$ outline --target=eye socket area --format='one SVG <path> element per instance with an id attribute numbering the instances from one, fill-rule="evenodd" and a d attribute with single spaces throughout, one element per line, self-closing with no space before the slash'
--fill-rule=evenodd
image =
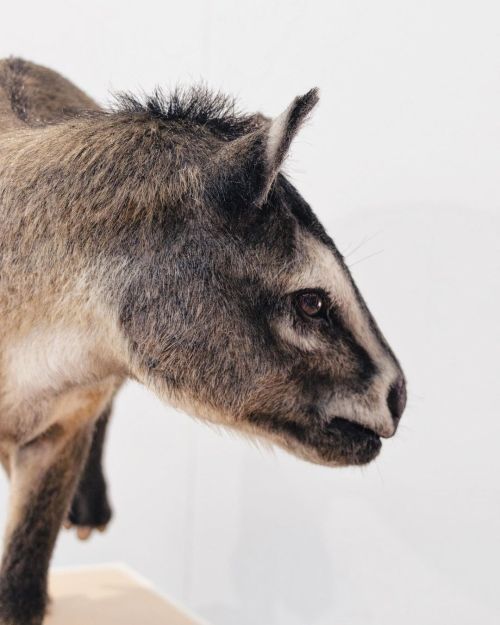
<path id="1" fill-rule="evenodd" d="M 295 306 L 300 315 L 304 318 L 309 319 L 326 319 L 328 311 L 329 304 L 327 295 L 322 290 L 316 289 L 305 289 L 295 294 L 294 299 Z"/>

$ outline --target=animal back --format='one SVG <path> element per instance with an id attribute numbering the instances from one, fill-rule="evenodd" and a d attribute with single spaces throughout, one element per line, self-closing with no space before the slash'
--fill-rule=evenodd
<path id="1" fill-rule="evenodd" d="M 31 125 L 43 125 L 65 117 L 75 115 L 84 110 L 98 110 L 98 105 L 81 90 L 57 72 L 36 64 L 16 58 L 0 59 L 0 133 L 21 128 L 26 124 Z"/>

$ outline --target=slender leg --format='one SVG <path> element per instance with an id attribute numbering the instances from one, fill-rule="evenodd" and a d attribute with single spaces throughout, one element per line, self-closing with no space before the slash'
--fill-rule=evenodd
<path id="1" fill-rule="evenodd" d="M 102 465 L 102 458 L 107 428 L 112 408 L 111 402 L 105 409 L 96 423 L 93 435 L 91 447 L 73 499 L 66 524 L 67 527 L 76 526 L 79 538 L 84 539 L 90 535 L 92 529 L 96 528 L 102 531 L 110 521 L 112 513 L 107 494 L 107 487 Z"/>
<path id="2" fill-rule="evenodd" d="M 9 457 L 7 452 L 0 447 L 0 463 L 2 466 L 8 477 L 9 475 Z"/>
<path id="3" fill-rule="evenodd" d="M 70 502 L 90 446 L 93 422 L 87 420 L 79 424 L 55 425 L 36 439 L 14 451 L 11 460 L 11 498 L 4 552 L 0 570 L 0 625 L 42 625 L 47 599 L 47 578 L 49 562 L 59 529 Z"/>

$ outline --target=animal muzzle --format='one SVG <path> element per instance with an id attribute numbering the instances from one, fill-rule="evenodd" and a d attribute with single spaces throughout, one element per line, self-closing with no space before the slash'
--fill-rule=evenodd
<path id="1" fill-rule="evenodd" d="M 406 383 L 403 375 L 400 374 L 395 382 L 390 387 L 387 397 L 387 405 L 394 424 L 394 433 L 395 433 L 400 420 L 406 406 L 407 398 Z"/>
<path id="2" fill-rule="evenodd" d="M 375 432 L 384 438 L 390 438 L 395 435 L 400 421 L 406 405 L 407 396 L 405 379 L 402 373 L 398 373 L 394 382 L 390 385 L 386 395 L 385 405 L 381 411 L 383 417 L 379 420 L 375 418 L 373 428 Z"/>
<path id="3" fill-rule="evenodd" d="M 371 431 L 378 436 L 384 438 L 391 438 L 395 434 L 405 408 L 407 395 L 405 378 L 399 370 L 392 381 L 388 382 L 381 377 L 375 379 L 371 387 L 362 393 L 340 399 L 334 397 L 327 407 L 326 414 L 335 415 Z"/>

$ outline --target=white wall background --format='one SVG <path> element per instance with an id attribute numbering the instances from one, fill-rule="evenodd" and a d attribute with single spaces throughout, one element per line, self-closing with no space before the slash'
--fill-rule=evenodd
<path id="1" fill-rule="evenodd" d="M 216 625 L 466 625 L 499 623 L 500 427 L 499 363 L 500 359 L 500 6 L 497 0 L 276 1 L 194 0 L 133 3 L 54 1 L 3 3 L 0 30 L 0 55 L 18 54 L 61 71 L 103 103 L 110 89 L 132 89 L 203 80 L 237 95 L 245 108 L 277 115 L 293 96 L 318 84 L 323 98 L 314 118 L 296 142 L 287 169 L 343 251 L 347 252 L 357 281 L 404 366 L 409 380 L 409 405 L 397 438 L 386 443 L 378 461 L 364 469 L 329 470 L 305 464 L 283 453 L 262 453 L 245 442 L 218 434 L 163 405 L 143 389 L 130 384 L 117 403 L 107 459 L 116 519 L 108 533 L 81 545 L 71 533 L 61 536 L 54 561 L 59 565 L 124 560 Z M 0 517 L 5 518 L 7 484 L 2 478 Z"/>

